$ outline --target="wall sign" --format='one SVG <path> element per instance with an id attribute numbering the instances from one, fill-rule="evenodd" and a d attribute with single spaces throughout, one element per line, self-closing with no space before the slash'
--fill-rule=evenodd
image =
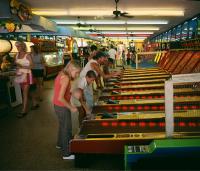
<path id="1" fill-rule="evenodd" d="M 11 14 L 16 15 L 18 16 L 20 20 L 24 22 L 25 21 L 30 20 L 32 17 L 32 12 L 30 8 L 31 7 L 26 6 L 26 5 L 21 3 L 16 0 L 11 0 L 10 3 L 10 8 Z"/>

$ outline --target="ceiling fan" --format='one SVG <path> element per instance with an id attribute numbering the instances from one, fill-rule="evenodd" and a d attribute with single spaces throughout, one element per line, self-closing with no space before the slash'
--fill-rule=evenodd
<path id="1" fill-rule="evenodd" d="M 90 28 L 88 31 L 92 33 L 93 32 L 98 32 L 98 30 Z"/>
<path id="2" fill-rule="evenodd" d="M 118 10 L 118 6 L 119 0 L 115 0 L 116 6 L 115 12 L 114 10 L 113 13 L 115 17 L 115 18 L 124 17 L 129 18 L 133 18 L 134 16 L 127 15 L 129 14 L 126 12 L 122 12 Z"/>

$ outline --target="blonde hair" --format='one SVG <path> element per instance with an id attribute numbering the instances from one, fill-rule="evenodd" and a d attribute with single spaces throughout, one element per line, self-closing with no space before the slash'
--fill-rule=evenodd
<path id="1" fill-rule="evenodd" d="M 27 50 L 26 44 L 25 43 L 21 41 L 17 41 L 16 43 L 15 41 L 15 46 L 21 46 L 22 47 L 24 52 L 28 51 Z"/>
<path id="2" fill-rule="evenodd" d="M 81 70 L 81 68 L 79 64 L 73 61 L 71 61 L 63 68 L 63 72 L 66 74 L 69 74 L 70 76 L 71 69 L 74 69 Z"/>
<path id="3" fill-rule="evenodd" d="M 64 68 L 64 70 L 68 70 L 70 67 L 73 68 L 77 69 L 81 69 L 80 65 L 77 63 L 73 61 L 70 61 Z"/>

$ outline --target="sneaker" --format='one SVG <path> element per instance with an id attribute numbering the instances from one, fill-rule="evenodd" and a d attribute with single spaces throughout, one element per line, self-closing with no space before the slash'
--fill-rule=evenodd
<path id="1" fill-rule="evenodd" d="M 63 160 L 74 160 L 75 158 L 75 156 L 74 155 L 70 155 L 68 156 L 63 156 Z"/>

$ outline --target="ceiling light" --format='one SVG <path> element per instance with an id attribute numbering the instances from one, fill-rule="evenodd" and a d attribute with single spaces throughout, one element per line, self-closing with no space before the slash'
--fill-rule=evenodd
<path id="1" fill-rule="evenodd" d="M 118 31 L 102 31 L 101 34 L 141 34 L 139 35 L 143 34 L 146 35 L 150 35 L 154 33 L 155 32 L 134 32 L 126 31 L 128 32 L 120 31 L 122 32 Z M 84 32 L 87 34 L 99 34 L 95 32 L 96 33 L 92 33 L 89 31 Z"/>
<path id="2" fill-rule="evenodd" d="M 180 9 L 167 9 L 163 8 L 165 9 L 159 8 L 160 9 L 156 8 L 154 9 L 150 8 L 152 9 L 147 8 L 145 9 L 146 8 L 143 8 L 139 9 L 134 9 L 134 11 L 130 10 L 126 10 L 130 15 L 139 16 L 184 16 L 184 10 Z"/>
<path id="3" fill-rule="evenodd" d="M 33 10 L 33 12 L 32 10 L 33 14 L 44 16 L 64 16 L 68 15 L 68 12 L 65 10 Z"/>
<path id="4" fill-rule="evenodd" d="M 198 18 L 196 17 L 191 20 L 196 20 Z"/>
<path id="5" fill-rule="evenodd" d="M 95 25 L 101 24 L 99 25 L 113 24 L 124 24 L 122 25 L 126 24 L 126 21 L 119 20 L 113 21 L 115 20 L 89 20 L 85 22 L 88 24 L 95 24 L 93 25 L 97 24 Z"/>
<path id="6" fill-rule="evenodd" d="M 130 20 L 126 22 L 128 23 L 126 24 L 168 24 L 168 21 L 164 20 Z"/>
<path id="7" fill-rule="evenodd" d="M 69 25 L 73 24 L 73 25 L 78 23 L 78 22 L 83 24 L 83 22 L 82 21 L 74 20 L 52 20 L 55 22 L 57 23 L 55 24 L 66 25 L 64 24 Z"/>
<path id="8" fill-rule="evenodd" d="M 132 32 L 128 31 L 126 32 L 122 32 L 116 31 L 118 32 L 112 31 L 113 32 L 106 31 L 108 32 L 104 31 L 100 33 L 105 34 L 152 34 L 155 32 Z"/>
<path id="9" fill-rule="evenodd" d="M 149 31 L 159 30 L 159 27 L 126 27 L 128 28 L 124 27 L 95 27 L 96 30 L 105 31 L 116 31 L 118 30 L 125 31 L 129 30 L 127 31 L 132 31 L 136 30 L 141 31 L 146 31 L 151 30 Z M 72 28 L 82 30 L 88 30 L 88 29 L 87 27 L 83 28 L 83 26 L 81 29 L 78 27 L 72 27 Z"/>
<path id="10" fill-rule="evenodd" d="M 127 27 L 127 30 L 159 30 L 159 27 Z"/>
<path id="11" fill-rule="evenodd" d="M 87 20 L 85 21 L 80 21 L 80 22 L 85 24 L 100 25 L 106 25 L 110 24 L 114 25 L 117 24 L 115 25 L 133 24 L 168 24 L 168 21 L 164 20 L 127 20 L 129 21 L 121 20 Z M 53 20 L 58 24 L 65 24 L 70 25 L 77 24 L 78 21 L 76 20 Z"/>
<path id="12" fill-rule="evenodd" d="M 123 39 L 128 40 L 126 39 L 131 40 L 143 40 L 147 38 L 145 37 L 108 37 L 112 39 L 117 39 L 118 40 Z"/>
<path id="13" fill-rule="evenodd" d="M 32 11 L 34 14 L 46 16 L 87 16 L 112 16 L 113 14 L 112 15 L 113 8 L 101 8 L 103 9 L 86 8 L 82 9 L 78 8 L 72 8 L 67 10 L 55 9 L 43 9 L 45 10 L 39 9 L 41 10 L 36 9 L 32 9 Z M 125 10 L 131 15 L 136 16 L 184 16 L 184 10 L 179 8 L 180 9 L 176 9 L 156 8 L 155 9 L 149 8 L 132 8 L 134 9 L 129 9 Z"/>

